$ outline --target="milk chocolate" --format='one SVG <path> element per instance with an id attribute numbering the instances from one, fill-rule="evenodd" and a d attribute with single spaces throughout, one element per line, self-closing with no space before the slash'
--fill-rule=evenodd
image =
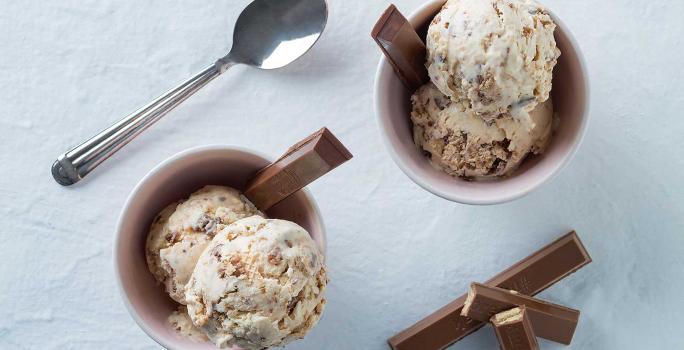
<path id="1" fill-rule="evenodd" d="M 472 283 L 461 315 L 480 321 L 487 321 L 495 314 L 517 306 L 526 306 L 536 335 L 545 339 L 568 345 L 571 341 L 579 319 L 580 311 L 520 294 L 518 292 L 495 287 L 486 286 L 478 283 Z"/>
<path id="2" fill-rule="evenodd" d="M 491 317 L 490 321 L 492 324 L 501 350 L 538 350 L 539 346 L 530 321 L 529 315 L 524 306 L 520 306 L 497 314 Z"/>
<path id="3" fill-rule="evenodd" d="M 428 77 L 427 70 L 425 66 L 426 56 L 426 48 L 423 41 L 409 22 L 398 10 L 395 5 L 390 5 L 377 22 L 372 30 L 371 35 L 376 42 L 402 82 L 412 91 L 424 84 L 428 82 Z"/>
<path id="4" fill-rule="evenodd" d="M 353 157 L 352 155 L 343 145 L 327 128 L 323 128 L 293 146 L 279 159 L 259 172 L 255 176 L 247 185 L 244 195 L 261 210 L 266 210 L 330 171 Z"/>
<path id="5" fill-rule="evenodd" d="M 571 232 L 524 259 L 496 276 L 485 283 L 486 285 L 515 290 L 522 294 L 534 296 L 592 261 L 575 232 Z M 410 327 L 390 338 L 388 342 L 394 350 L 436 350 L 445 348 L 482 327 L 485 323 L 465 317 L 460 315 L 467 295 L 463 295 Z"/>

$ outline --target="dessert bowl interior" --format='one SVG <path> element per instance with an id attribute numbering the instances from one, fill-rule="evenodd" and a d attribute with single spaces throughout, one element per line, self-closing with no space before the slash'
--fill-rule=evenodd
<path id="1" fill-rule="evenodd" d="M 120 216 L 116 237 L 114 256 L 115 260 L 115 272 L 123 300 L 133 318 L 146 333 L 161 345 L 169 349 L 217 349 L 210 342 L 198 343 L 183 338 L 175 332 L 167 322 L 167 317 L 178 307 L 163 290 L 163 287 L 157 283 L 147 267 L 144 248 L 147 234 L 152 221 L 160 211 L 170 203 L 187 197 L 193 192 L 207 185 L 226 185 L 243 191 L 247 181 L 259 170 L 271 162 L 265 157 L 248 150 L 224 146 L 207 146 L 186 151 L 176 155 L 160 164 L 141 180 L 129 197 Z M 318 207 L 308 191 L 302 190 L 289 197 L 266 212 L 268 217 L 289 220 L 301 225 L 309 232 L 321 251 L 325 255 L 326 242 L 323 224 Z"/>
<path id="2" fill-rule="evenodd" d="M 376 115 L 382 136 L 388 150 L 397 164 L 412 180 L 425 189 L 448 200 L 469 204 L 495 204 L 514 200 L 534 190 L 559 172 L 569 161 L 577 150 L 587 126 L 588 98 L 588 83 L 584 63 L 578 47 L 567 28 L 558 17 L 551 13 L 552 17 L 557 25 L 555 36 L 561 55 L 554 70 L 552 96 L 555 111 L 559 117 L 559 123 L 549 146 L 544 154 L 527 158 L 514 173 L 507 177 L 488 181 L 468 181 L 453 177 L 432 167 L 422 150 L 413 142 L 410 97 L 413 92 L 408 90 L 400 81 L 385 57 L 381 58 L 377 72 L 375 84 L 375 103 Z M 446 1 L 436 0 L 429 2 L 408 17 L 423 39 L 430 22 Z"/>

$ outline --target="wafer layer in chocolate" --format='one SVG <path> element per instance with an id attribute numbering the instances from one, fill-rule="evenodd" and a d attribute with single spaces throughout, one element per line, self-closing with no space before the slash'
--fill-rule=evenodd
<path id="1" fill-rule="evenodd" d="M 489 280 L 484 284 L 518 291 L 522 294 L 535 295 L 589 263 L 591 259 L 575 232 L 571 232 L 536 252 Z M 388 342 L 394 350 L 432 350 L 443 349 L 482 327 L 484 323 L 460 315 L 467 295 L 463 295 L 410 327 L 390 338 Z"/>
<path id="2" fill-rule="evenodd" d="M 266 210 L 330 171 L 353 157 L 352 155 L 343 145 L 327 128 L 323 128 L 293 146 L 279 159 L 259 172 L 248 184 L 244 195 L 261 210 Z"/>
<path id="3" fill-rule="evenodd" d="M 515 291 L 473 283 L 470 288 L 465 304 L 460 315 L 485 322 L 498 313 L 519 306 L 526 306 L 535 334 L 540 337 L 563 344 L 570 344 L 579 319 L 580 311 L 521 294 Z"/>
<path id="4" fill-rule="evenodd" d="M 501 350 L 538 350 L 539 346 L 531 324 L 530 319 L 525 307 L 523 306 L 501 312 L 491 317 L 490 321 L 492 324 L 500 346 Z"/>
<path id="5" fill-rule="evenodd" d="M 371 35 L 383 52 L 394 69 L 399 78 L 409 89 L 414 90 L 428 82 L 428 75 L 425 67 L 426 53 L 426 48 L 424 43 L 415 30 L 405 17 L 399 12 L 395 5 L 390 5 L 377 22 L 372 30 Z"/>

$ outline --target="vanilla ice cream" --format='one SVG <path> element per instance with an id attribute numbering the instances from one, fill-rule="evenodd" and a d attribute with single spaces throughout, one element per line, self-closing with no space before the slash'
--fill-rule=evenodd
<path id="1" fill-rule="evenodd" d="M 178 309 L 171 314 L 167 319 L 167 321 L 171 326 L 180 336 L 184 338 L 189 339 L 195 342 L 203 342 L 208 340 L 207 336 L 198 328 L 193 324 L 187 312 L 187 308 L 181 304 Z"/>
<path id="2" fill-rule="evenodd" d="M 327 281 L 323 258 L 316 245 L 306 230 L 292 222 L 280 220 L 269 220 L 257 215 L 237 221 L 221 230 L 201 255 L 186 289 L 186 296 L 188 312 L 193 322 L 219 347 L 239 346 L 246 349 L 262 349 L 273 346 L 282 346 L 293 340 L 301 338 L 318 322 L 325 304 L 323 296 Z"/>
<path id="3" fill-rule="evenodd" d="M 242 218 L 263 214 L 235 189 L 221 186 L 206 186 L 191 195 L 188 199 L 169 205 L 158 215 L 151 226 L 146 243 L 146 256 L 149 269 L 157 280 L 164 285 L 167 292 L 175 301 L 185 305 L 185 287 L 200 255 L 218 231 L 222 228 Z"/>
<path id="4" fill-rule="evenodd" d="M 528 154 L 538 154 L 544 151 L 551 137 L 553 121 L 553 106 L 550 99 L 539 105 L 530 114 L 530 123 L 524 123 L 506 114 L 492 121 L 488 121 L 465 109 L 462 104 L 454 102 L 440 92 L 431 82 L 419 88 L 412 98 L 413 110 L 411 116 L 414 125 L 413 130 L 415 143 L 429 154 L 431 164 L 436 168 L 454 176 L 474 178 L 487 178 L 510 174 Z"/>
<path id="5" fill-rule="evenodd" d="M 548 100 L 552 85 L 552 72 L 560 53 L 554 38 L 555 25 L 548 13 L 543 7 L 531 0 L 449 0 L 430 24 L 426 41 L 428 56 L 426 64 L 430 78 L 441 92 L 464 109 L 489 120 L 496 119 L 501 113 L 507 113 L 531 127 L 528 115 L 538 104 Z"/>

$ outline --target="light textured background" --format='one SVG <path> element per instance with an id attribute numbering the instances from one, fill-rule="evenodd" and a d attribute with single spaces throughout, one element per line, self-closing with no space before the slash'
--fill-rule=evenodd
<path id="1" fill-rule="evenodd" d="M 112 263 L 113 232 L 120 208 L 135 183 L 158 162 L 188 147 L 214 143 L 236 144 L 277 156 L 293 142 L 325 124 L 355 153 L 355 159 L 311 186 L 323 212 L 329 231 L 330 303 L 318 328 L 288 349 L 387 349 L 385 339 L 463 293 L 469 281 L 482 281 L 572 228 L 578 230 L 595 262 L 542 294 L 544 298 L 583 310 L 572 349 L 684 349 L 684 277 L 684 189 L 681 179 L 684 168 L 684 118 L 681 114 L 684 49 L 682 41 L 684 2 L 679 0 L 545 1 L 572 29 L 586 56 L 592 85 L 592 119 L 587 137 L 575 160 L 558 177 L 527 197 L 506 205 L 475 207 L 448 202 L 421 190 L 396 168 L 379 140 L 372 105 L 372 87 L 379 54 L 368 33 L 388 1 L 331 0 L 328 32 L 310 54 L 287 69 L 269 73 L 238 67 L 211 84 L 123 150 L 78 187 L 63 188 L 54 183 L 48 170 L 55 157 L 200 69 L 227 50 L 233 22 L 248 0 L 164 1 L 102 0 L 20 1 L 0 0 L 0 163 L 4 169 L 0 181 L 0 349 L 154 349 L 159 347 L 135 325 L 125 310 L 115 286 Z M 495 349 L 497 345 L 489 327 L 456 344 L 452 349 Z M 407 14 L 420 5 L 422 0 L 395 0 L 399 8 Z M 544 349 L 566 348 L 544 341 Z"/>

